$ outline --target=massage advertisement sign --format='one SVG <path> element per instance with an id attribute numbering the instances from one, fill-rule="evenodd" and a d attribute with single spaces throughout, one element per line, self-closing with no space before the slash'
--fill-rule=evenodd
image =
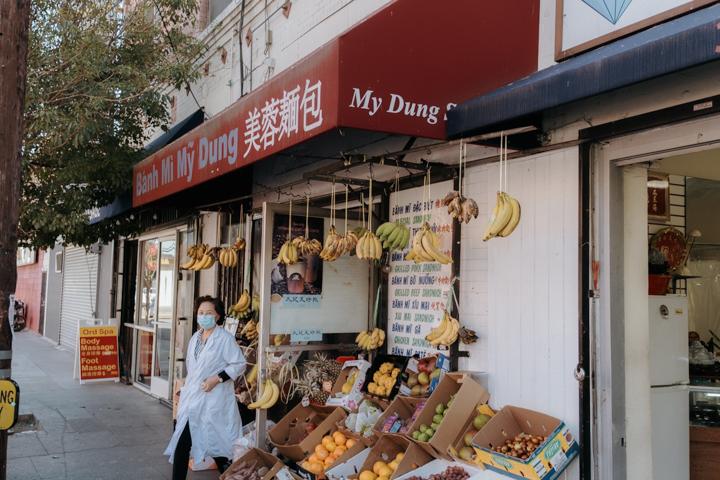
<path id="1" fill-rule="evenodd" d="M 118 344 L 118 332 L 116 326 L 79 326 L 79 373 L 81 382 L 92 380 L 119 380 Z"/>

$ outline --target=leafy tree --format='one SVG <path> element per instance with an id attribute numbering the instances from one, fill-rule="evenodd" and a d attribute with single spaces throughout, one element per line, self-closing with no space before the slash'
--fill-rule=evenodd
<path id="1" fill-rule="evenodd" d="M 87 210 L 108 204 L 131 187 L 133 165 L 142 158 L 148 130 L 166 125 L 169 118 L 167 92 L 179 88 L 196 78 L 197 70 L 193 63 L 203 48 L 191 35 L 197 0 L 32 0 L 23 154 L 23 183 L 19 238 L 21 243 L 41 248 L 53 245 L 60 235 L 66 243 L 87 245 L 133 231 L 134 223 L 125 219 L 88 226 Z"/>

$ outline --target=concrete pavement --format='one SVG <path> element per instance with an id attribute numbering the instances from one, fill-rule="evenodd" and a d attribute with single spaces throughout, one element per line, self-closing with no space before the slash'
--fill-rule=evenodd
<path id="1" fill-rule="evenodd" d="M 13 379 L 20 385 L 20 413 L 33 413 L 39 422 L 38 431 L 10 435 L 8 454 L 8 478 L 13 480 L 66 479 L 70 480 L 153 479 L 170 479 L 171 467 L 162 453 L 172 432 L 172 413 L 170 409 L 132 386 L 106 382 L 82 385 L 73 379 L 73 356 L 71 352 L 58 348 L 33 332 L 21 332 L 15 336 L 13 356 Z M 217 479 L 217 472 L 203 472 L 189 475 L 192 479 Z"/>

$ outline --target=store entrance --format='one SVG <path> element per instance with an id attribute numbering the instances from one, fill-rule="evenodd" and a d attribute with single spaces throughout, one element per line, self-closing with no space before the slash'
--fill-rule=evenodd
<path id="1" fill-rule="evenodd" d="M 612 453 L 614 478 L 651 478 L 655 480 L 696 480 L 715 479 L 720 468 L 720 264 L 720 225 L 717 221 L 720 204 L 720 135 L 717 119 L 702 119 L 615 138 L 593 148 L 598 161 L 594 163 L 593 270 L 594 288 L 600 293 L 595 302 L 594 344 L 598 355 L 596 367 L 598 382 L 594 394 L 599 410 L 595 421 L 599 448 Z M 619 435 L 623 448 L 614 450 L 613 435 Z M 610 398 L 611 409 L 600 405 Z M 705 145 L 698 145 L 697 138 L 703 138 Z"/>
<path id="2" fill-rule="evenodd" d="M 133 383 L 143 390 L 159 398 L 167 400 L 170 398 L 175 354 L 174 343 L 175 325 L 178 314 L 184 315 L 184 311 L 178 312 L 178 298 L 184 306 L 184 299 L 192 296 L 192 282 L 178 276 L 178 244 L 183 242 L 183 232 L 173 230 L 149 237 L 141 238 L 139 242 L 139 249 L 136 314 L 134 323 L 125 325 L 134 330 Z"/>

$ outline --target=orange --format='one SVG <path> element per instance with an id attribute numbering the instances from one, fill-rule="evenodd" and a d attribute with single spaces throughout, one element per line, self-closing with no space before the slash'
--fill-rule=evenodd
<path id="1" fill-rule="evenodd" d="M 307 470 L 312 473 L 317 474 L 319 474 L 323 472 L 323 465 L 322 463 L 312 462 L 314 463 L 310 463 L 309 467 Z"/>
<path id="2" fill-rule="evenodd" d="M 338 432 L 333 433 L 333 439 L 336 445 L 340 446 L 344 446 L 346 444 L 347 440 L 346 436 L 341 432 L 337 431 Z"/>
<path id="3" fill-rule="evenodd" d="M 346 440 L 345 447 L 349 449 L 353 447 L 356 444 L 356 440 L 352 438 L 349 438 Z"/>
<path id="4" fill-rule="evenodd" d="M 337 457 L 338 457 L 345 453 L 347 449 L 344 446 L 340 445 L 341 446 L 337 446 L 333 452 L 333 455 Z"/>
<path id="5" fill-rule="evenodd" d="M 313 453 L 308 459 L 308 462 L 313 463 L 319 462 L 320 461 L 318 457 L 317 458 L 317 454 Z"/>
<path id="6" fill-rule="evenodd" d="M 386 469 L 387 468 L 387 464 L 385 462 L 381 461 L 376 461 L 373 466 L 372 470 L 376 475 L 380 475 L 382 470 Z"/>
<path id="7" fill-rule="evenodd" d="M 324 461 L 329 455 L 329 453 L 327 449 L 321 445 L 317 445 L 315 448 L 315 455 L 316 453 L 318 459 L 322 461 Z"/>
<path id="8" fill-rule="evenodd" d="M 324 465 L 326 469 L 328 467 L 331 465 L 335 462 L 336 458 L 332 456 L 328 456 L 324 461 Z"/>

